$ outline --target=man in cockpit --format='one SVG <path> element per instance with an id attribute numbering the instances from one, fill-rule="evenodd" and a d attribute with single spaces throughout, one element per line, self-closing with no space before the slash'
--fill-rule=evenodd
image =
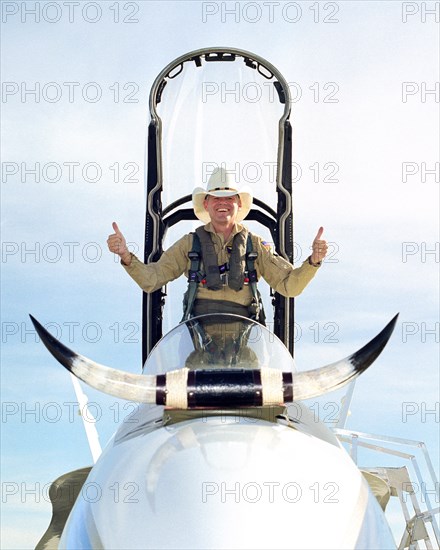
<path id="1" fill-rule="evenodd" d="M 211 175 L 206 189 L 199 187 L 194 190 L 192 195 L 195 214 L 205 225 L 197 229 L 195 234 L 191 233 L 184 236 L 165 251 L 157 262 L 146 265 L 128 250 L 124 236 L 114 221 L 113 225 L 114 233 L 110 235 L 107 242 L 110 251 L 119 255 L 126 271 L 146 293 L 154 292 L 184 273 L 189 277 L 190 285 L 185 299 L 184 318 L 211 313 L 233 313 L 264 322 L 261 302 L 256 286 L 257 280 L 262 276 L 272 289 L 286 297 L 294 297 L 300 294 L 315 275 L 327 251 L 327 242 L 321 239 L 323 228 L 320 228 L 313 242 L 311 255 L 297 269 L 281 257 L 273 253 L 260 237 L 250 233 L 241 223 L 251 209 L 252 195 L 250 188 L 235 184 L 231 174 L 222 168 L 216 168 Z"/>

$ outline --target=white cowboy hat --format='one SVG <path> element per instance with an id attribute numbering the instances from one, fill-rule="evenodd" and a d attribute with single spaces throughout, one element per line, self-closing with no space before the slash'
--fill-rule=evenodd
<path id="1" fill-rule="evenodd" d="M 251 208 L 253 199 L 252 191 L 249 186 L 244 186 L 235 183 L 231 173 L 222 168 L 215 168 L 212 173 L 208 181 L 207 188 L 198 187 L 194 189 L 192 196 L 194 211 L 198 219 L 205 223 L 211 222 L 209 214 L 205 209 L 203 203 L 206 195 L 221 197 L 227 197 L 236 195 L 240 195 L 241 207 L 238 212 L 236 220 L 238 222 L 242 221 L 248 214 Z"/>

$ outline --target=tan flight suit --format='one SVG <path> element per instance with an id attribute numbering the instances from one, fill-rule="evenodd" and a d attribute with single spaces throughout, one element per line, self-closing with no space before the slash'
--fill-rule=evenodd
<path id="1" fill-rule="evenodd" d="M 187 234 L 180 239 L 164 252 L 158 261 L 150 264 L 144 264 L 133 254 L 130 266 L 124 266 L 128 273 L 145 292 L 150 293 L 155 291 L 184 273 L 187 277 L 190 266 L 190 261 L 188 255 L 192 248 L 193 235 Z M 263 277 L 270 287 L 280 294 L 286 297 L 294 297 L 299 295 L 315 275 L 318 268 L 311 265 L 307 259 L 300 267 L 295 268 L 283 258 L 275 255 L 263 244 L 260 237 L 252 235 L 253 250 L 258 254 L 255 264 L 258 278 Z M 219 290 L 211 290 L 200 284 L 197 294 L 197 299 L 202 300 L 207 299 L 232 302 L 246 307 L 250 305 L 253 297 L 250 285 L 245 285 L 238 292 L 225 285 Z M 229 262 L 229 254 L 227 248 L 232 246 L 233 237 L 244 228 L 241 224 L 236 224 L 226 244 L 222 235 L 215 233 L 211 223 L 204 226 L 211 234 L 219 265 Z"/>
<path id="2" fill-rule="evenodd" d="M 240 337 L 244 329 L 243 322 L 231 321 L 226 322 L 224 318 L 212 317 L 199 322 L 203 327 L 203 333 L 213 341 L 215 352 L 195 349 L 186 360 L 185 366 L 190 369 L 201 368 L 223 368 L 233 366 L 241 368 L 259 368 L 258 358 Z M 157 262 L 146 265 L 133 255 L 130 266 L 124 266 L 129 274 L 145 292 L 151 293 L 183 274 L 188 275 L 191 263 L 188 256 L 193 247 L 193 235 L 187 234 L 165 251 Z M 299 268 L 295 268 L 283 258 L 275 255 L 262 242 L 260 237 L 252 235 L 253 250 L 258 255 L 255 263 L 258 279 L 262 276 L 275 291 L 287 297 L 298 296 L 314 276 L 317 270 L 307 259 Z M 233 313 L 245 317 L 249 317 L 248 307 L 252 301 L 253 297 L 250 285 L 244 285 L 240 291 L 233 290 L 226 284 L 218 290 L 210 290 L 200 282 L 192 312 L 195 316 L 211 313 Z M 211 234 L 219 266 L 228 262 L 234 236 L 245 228 L 240 224 L 236 224 L 226 244 L 222 235 L 216 234 L 210 222 L 203 227 Z M 241 342 L 239 352 L 235 351 L 237 341 Z"/>

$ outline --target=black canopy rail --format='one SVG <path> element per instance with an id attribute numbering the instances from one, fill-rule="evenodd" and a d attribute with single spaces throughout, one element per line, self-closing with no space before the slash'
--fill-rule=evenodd
<path id="1" fill-rule="evenodd" d="M 185 196 L 178 199 L 163 209 L 162 214 L 163 216 L 167 216 L 173 210 L 186 203 L 192 201 L 192 195 L 189 194 Z M 253 204 L 267 211 L 271 215 L 273 219 L 276 219 L 276 212 L 272 208 L 262 201 L 254 197 L 253 200 Z"/>
<path id="2" fill-rule="evenodd" d="M 197 219 L 192 209 L 180 209 L 163 220 L 164 226 L 164 239 L 168 229 L 180 221 L 192 221 Z M 273 242 L 275 242 L 276 236 L 276 222 L 262 212 L 257 210 L 252 210 L 245 219 L 249 220 L 256 221 L 270 230 Z"/>
<path id="3" fill-rule="evenodd" d="M 195 221 L 197 218 L 192 208 L 180 209 L 175 212 L 172 211 L 193 199 L 191 195 L 187 195 L 180 198 L 163 209 L 162 214 L 163 232 L 163 239 L 164 241 L 168 229 L 180 221 Z M 246 218 L 246 220 L 251 220 L 256 221 L 270 230 L 273 242 L 275 242 L 276 238 L 277 225 L 276 222 L 276 213 L 272 208 L 262 201 L 256 198 L 254 198 L 252 203 L 269 213 L 268 215 L 254 208 L 251 209 Z"/>
<path id="4" fill-rule="evenodd" d="M 182 220 L 196 219 L 193 212 L 187 208 L 169 215 L 171 205 L 162 211 L 161 195 L 163 187 L 162 152 L 162 121 L 157 111 L 165 86 L 181 74 L 185 63 L 194 63 L 196 68 L 202 66 L 203 62 L 235 62 L 241 60 L 251 70 L 256 70 L 265 78 L 273 81 L 280 103 L 285 106 L 278 124 L 277 170 L 276 177 L 277 209 L 275 214 L 273 210 L 268 214 L 253 208 L 246 219 L 254 219 L 270 229 L 276 252 L 292 263 L 294 254 L 292 200 L 291 164 L 292 158 L 292 134 L 289 120 L 291 108 L 290 90 L 287 82 L 277 68 L 260 56 L 244 50 L 226 47 L 213 47 L 196 50 L 183 55 L 171 62 L 159 73 L 152 86 L 149 99 L 150 121 L 148 130 L 146 186 L 147 190 L 144 247 L 144 263 L 150 263 L 158 260 L 162 253 L 163 240 L 167 229 Z M 165 296 L 163 289 L 150 294 L 143 293 L 142 357 L 144 362 L 154 346 L 162 336 L 162 314 Z M 294 351 L 294 300 L 275 294 L 274 301 L 274 332 L 284 343 L 292 355 Z M 188 201 L 185 197 L 173 203 L 174 208 Z M 257 205 L 268 213 L 268 209 L 255 201 Z"/>

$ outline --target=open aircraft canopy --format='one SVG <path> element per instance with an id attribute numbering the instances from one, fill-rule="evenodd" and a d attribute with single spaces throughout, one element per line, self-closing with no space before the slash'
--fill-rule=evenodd
<path id="1" fill-rule="evenodd" d="M 148 131 L 147 160 L 147 183 L 144 261 L 148 263 L 159 259 L 163 249 L 186 232 L 192 231 L 197 225 L 191 202 L 191 192 L 196 186 L 205 185 L 210 174 L 215 167 L 222 166 L 233 172 L 237 181 L 252 186 L 254 195 L 254 206 L 246 219 L 246 226 L 273 244 L 277 253 L 293 263 L 294 248 L 293 235 L 291 168 L 292 162 L 292 134 L 289 119 L 291 102 L 288 83 L 274 66 L 259 56 L 249 52 L 232 48 L 219 47 L 196 50 L 179 57 L 164 68 L 153 83 L 150 94 L 149 106 L 151 118 Z M 180 310 L 185 283 L 182 279 L 166 301 L 164 288 L 143 297 L 143 362 L 161 337 L 163 319 L 167 323 L 168 312 Z M 268 290 L 263 292 L 269 323 L 273 323 L 273 330 L 293 356 L 294 338 L 293 299 L 287 299 L 277 294 L 273 295 L 273 316 Z M 171 329 L 178 319 L 174 318 L 166 327 Z"/>

